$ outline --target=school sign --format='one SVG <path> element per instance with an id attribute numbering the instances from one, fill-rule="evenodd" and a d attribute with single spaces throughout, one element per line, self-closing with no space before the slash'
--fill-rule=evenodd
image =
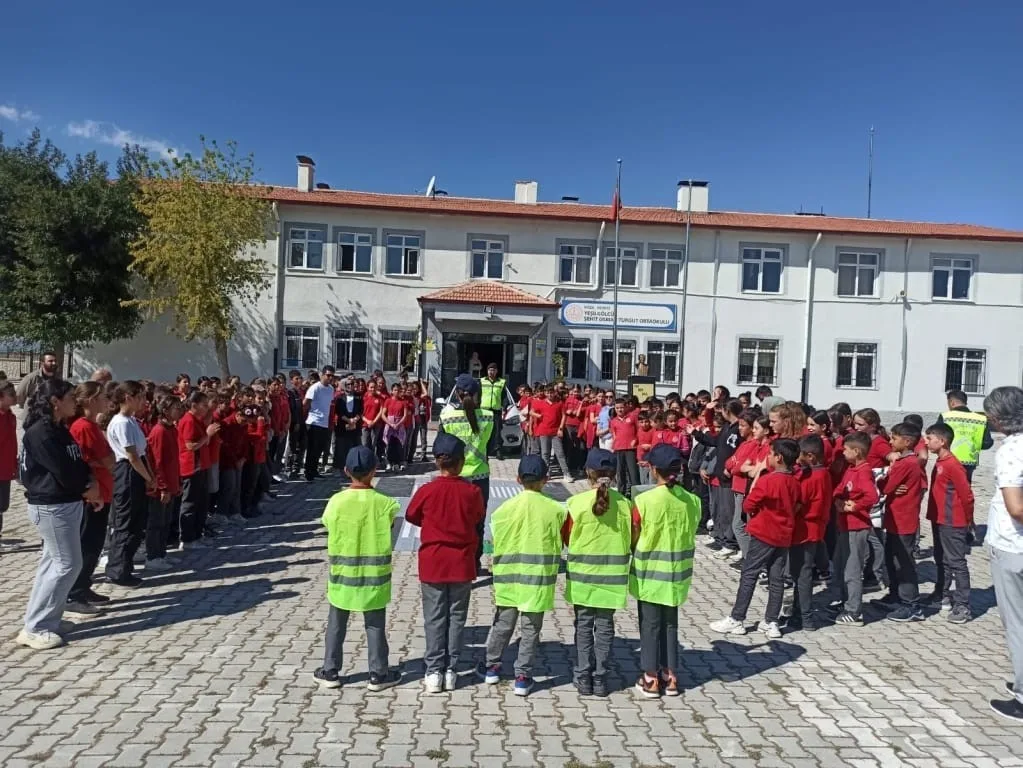
<path id="1" fill-rule="evenodd" d="M 673 332 L 677 330 L 677 321 L 676 306 L 668 304 L 655 304 L 619 302 L 617 306 L 617 326 L 619 330 L 627 330 L 665 332 Z M 567 327 L 612 329 L 615 321 L 615 306 L 613 302 L 601 301 L 577 301 L 567 300 L 562 302 L 560 313 L 560 323 Z"/>

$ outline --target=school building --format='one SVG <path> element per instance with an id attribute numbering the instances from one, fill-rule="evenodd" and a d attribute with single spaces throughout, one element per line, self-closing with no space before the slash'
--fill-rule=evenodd
<path id="1" fill-rule="evenodd" d="M 335 190 L 315 183 L 313 160 L 299 156 L 296 187 L 269 187 L 278 233 L 258 250 L 272 280 L 269 292 L 255 305 L 238 307 L 239 330 L 231 349 L 232 370 L 244 379 L 271 371 L 334 365 L 340 371 L 397 373 L 408 361 L 422 366 L 436 393 L 446 394 L 458 372 L 496 361 L 512 384 L 561 376 L 570 381 L 608 385 L 616 373 L 620 388 L 643 355 L 660 394 L 726 385 L 734 392 L 767 383 L 780 395 L 825 406 L 840 399 L 885 410 L 939 410 L 944 390 L 955 387 L 979 398 L 996 385 L 1023 382 L 1023 233 L 974 225 L 713 211 L 706 183 L 684 183 L 664 193 L 671 206 L 621 208 L 619 246 L 616 254 L 610 203 L 542 202 L 536 181 L 509 182 L 510 199 L 471 199 L 437 194 L 419 196 Z M 216 373 L 218 367 L 211 345 L 180 343 L 158 323 L 146 325 L 135 338 L 76 352 L 76 374 L 100 365 L 110 366 L 117 377 L 170 378 L 179 371 Z M 618 344 L 612 349 L 613 283 L 618 280 Z M 685 248 L 687 220 L 690 225 L 688 260 Z"/>

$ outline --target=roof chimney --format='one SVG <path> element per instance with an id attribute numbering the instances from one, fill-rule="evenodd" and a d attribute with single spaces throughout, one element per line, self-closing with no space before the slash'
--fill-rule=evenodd
<path id="1" fill-rule="evenodd" d="M 297 161 L 298 165 L 297 172 L 297 187 L 299 191 L 310 192 L 314 190 L 314 175 L 315 163 L 309 156 L 297 155 Z"/>
<path id="2" fill-rule="evenodd" d="M 683 180 L 678 183 L 677 198 L 677 211 L 690 211 L 700 213 L 707 213 L 709 209 L 709 183 L 705 181 Z"/>
<path id="3" fill-rule="evenodd" d="M 538 182 L 529 180 L 522 180 L 515 183 L 515 202 L 527 204 L 536 204 L 538 196 Z"/>

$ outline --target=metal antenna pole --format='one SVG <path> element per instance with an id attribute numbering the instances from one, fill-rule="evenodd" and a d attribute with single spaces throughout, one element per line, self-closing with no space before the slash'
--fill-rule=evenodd
<path id="1" fill-rule="evenodd" d="M 617 396 L 619 354 L 618 347 L 618 287 L 621 271 L 619 247 L 620 212 L 621 204 L 620 191 L 621 169 L 622 161 L 619 157 L 617 161 L 617 173 L 614 204 L 615 208 L 614 256 L 613 305 L 612 344 L 612 390 Z"/>
<path id="2" fill-rule="evenodd" d="M 688 280 L 690 257 L 690 244 L 693 180 L 689 179 L 686 183 L 689 191 L 687 204 L 685 234 L 685 242 L 683 256 L 682 293 L 679 311 L 680 338 L 679 353 L 678 378 L 679 388 L 683 387 L 685 364 L 686 320 L 686 311 L 688 287 Z"/>
<path id="3" fill-rule="evenodd" d="M 868 177 L 867 200 L 867 210 L 866 217 L 871 219 L 872 199 L 872 186 L 874 135 L 875 130 L 872 125 L 869 130 L 868 151 Z"/>

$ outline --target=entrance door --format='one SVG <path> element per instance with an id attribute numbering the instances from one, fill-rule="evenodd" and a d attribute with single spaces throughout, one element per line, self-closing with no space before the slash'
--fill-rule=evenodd
<path id="1" fill-rule="evenodd" d="M 448 333 L 443 336 L 442 370 L 441 383 L 444 397 L 450 392 L 456 376 L 461 373 L 472 372 L 473 352 L 480 367 L 479 376 L 485 376 L 487 364 L 497 362 L 500 376 L 506 379 L 510 391 L 514 394 L 516 387 L 527 382 L 528 346 L 528 337 L 517 336 Z"/>

